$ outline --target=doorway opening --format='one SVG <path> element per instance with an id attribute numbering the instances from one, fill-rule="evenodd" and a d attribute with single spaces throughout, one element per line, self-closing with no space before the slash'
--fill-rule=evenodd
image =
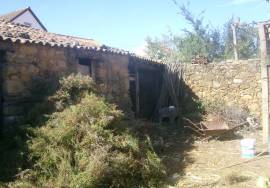
<path id="1" fill-rule="evenodd" d="M 158 103 L 159 98 L 162 84 L 162 70 L 158 68 L 154 68 L 149 65 L 149 67 L 145 65 L 132 62 L 134 63 L 129 63 L 129 91 L 132 104 L 132 110 L 134 111 L 137 118 L 152 119 L 153 119 L 156 114 L 157 110 L 156 108 Z"/>

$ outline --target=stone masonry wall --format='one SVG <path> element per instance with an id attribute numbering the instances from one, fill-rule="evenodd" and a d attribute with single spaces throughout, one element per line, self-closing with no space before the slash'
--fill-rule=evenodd
<path id="1" fill-rule="evenodd" d="M 95 72 L 95 79 L 97 83 L 101 86 L 104 93 L 106 93 L 107 97 L 112 101 L 119 105 L 120 108 L 126 112 L 128 112 L 131 108 L 130 98 L 129 93 L 129 78 L 128 67 L 129 59 L 127 56 L 111 55 L 107 54 L 109 55 L 102 55 L 102 58 L 96 62 L 95 62 L 94 66 Z"/>
<path id="2" fill-rule="evenodd" d="M 42 46 L 26 45 L 7 43 L 1 43 L 0 49 L 6 51 L 6 56 L 5 61 L 3 65 L 3 92 L 3 106 L 4 124 L 11 124 L 22 118 L 22 114 L 26 111 L 24 110 L 31 108 L 36 99 L 32 97 L 31 89 L 32 81 L 42 76 L 46 76 L 46 73 L 51 73 L 48 75 L 54 75 L 52 74 L 60 75 L 67 71 L 67 70 L 71 71 L 72 63 L 73 59 L 68 56 L 64 50 L 59 48 L 57 49 Z M 47 86 L 37 86 L 41 88 Z M 44 88 L 45 91 L 48 88 Z M 75 67 L 72 69 L 75 70 Z"/>
<path id="3" fill-rule="evenodd" d="M 84 58 L 89 58 L 92 60 L 92 55 L 84 52 L 79 52 L 71 49 L 59 48 L 54 48 L 46 46 L 36 45 L 28 45 L 5 42 L 1 42 L 0 49 L 1 50 L 6 52 L 6 59 L 2 67 L 3 77 L 2 90 L 3 88 L 3 106 L 4 124 L 12 124 L 22 117 L 25 112 L 25 109 L 29 109 L 35 101 L 31 101 L 31 92 L 28 87 L 34 82 L 36 77 L 49 72 L 50 74 L 65 75 L 72 73 L 81 72 L 86 73 L 81 66 L 78 66 L 78 59 L 81 55 Z M 107 94 L 109 94 L 122 106 L 128 105 L 129 100 L 128 57 L 117 55 L 111 55 L 107 54 L 105 55 L 99 55 L 99 57 L 91 61 L 94 65 L 94 75 L 99 84 L 103 85 L 106 90 Z M 36 86 L 41 88 L 47 86 Z M 84 69 L 88 69 L 87 65 Z"/>
<path id="4" fill-rule="evenodd" d="M 248 108 L 250 112 L 258 117 L 260 115 L 261 107 L 261 85 L 260 64 L 260 60 L 248 60 L 244 61 L 229 63 L 212 63 L 204 65 L 190 64 L 186 64 L 183 68 L 183 77 L 186 84 L 199 99 L 210 102 L 221 101 L 230 106 L 236 106 L 244 108 Z"/>

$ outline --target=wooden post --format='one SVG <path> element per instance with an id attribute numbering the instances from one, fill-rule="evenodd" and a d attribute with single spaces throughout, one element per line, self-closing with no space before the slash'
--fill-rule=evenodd
<path id="1" fill-rule="evenodd" d="M 91 67 L 91 76 L 94 82 L 96 82 L 96 68 L 97 60 L 92 60 L 90 65 Z"/>
<path id="2" fill-rule="evenodd" d="M 140 90 L 139 83 L 140 85 L 139 80 L 139 76 L 138 67 L 136 66 L 138 66 L 136 63 L 135 68 L 135 75 L 136 73 L 135 77 L 136 93 L 136 115 L 138 118 L 140 111 L 140 103 L 139 98 Z"/>
<path id="3" fill-rule="evenodd" d="M 237 43 L 237 39 L 236 30 L 237 23 L 234 23 L 230 26 L 232 27 L 233 37 L 233 43 L 234 55 L 235 61 L 238 61 L 239 57 L 238 59 Z"/>
<path id="4" fill-rule="evenodd" d="M 261 75 L 262 95 L 262 116 L 263 136 L 263 143 L 266 144 L 268 143 L 269 135 L 269 93 L 268 66 L 267 67 L 268 62 L 267 49 L 267 44 L 265 30 L 265 24 L 260 24 L 258 28 L 260 41 L 260 45 L 261 65 Z"/>

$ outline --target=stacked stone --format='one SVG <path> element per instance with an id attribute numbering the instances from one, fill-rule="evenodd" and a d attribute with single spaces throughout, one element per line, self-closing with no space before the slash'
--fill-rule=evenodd
<path id="1" fill-rule="evenodd" d="M 189 88 L 202 100 L 205 100 L 209 102 L 221 101 L 226 103 L 228 105 L 238 106 L 242 108 L 248 108 L 253 115 L 260 116 L 261 106 L 261 85 L 260 64 L 260 60 L 246 60 L 238 62 L 230 63 L 226 62 L 220 63 L 211 63 L 206 65 L 192 64 L 188 64 L 184 65 L 183 70 L 184 79 Z"/>

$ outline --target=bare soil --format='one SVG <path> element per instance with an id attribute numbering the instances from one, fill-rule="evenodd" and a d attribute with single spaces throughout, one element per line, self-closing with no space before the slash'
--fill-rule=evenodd
<path id="1" fill-rule="evenodd" d="M 185 188 L 212 187 L 250 188 L 256 187 L 256 180 L 261 176 L 270 177 L 270 158 L 267 152 L 267 146 L 262 144 L 262 130 L 251 131 L 241 135 L 241 136 L 223 140 L 213 139 L 209 141 L 202 141 L 198 138 L 195 140 L 189 150 L 185 152 L 185 158 L 180 161 L 174 164 L 173 169 L 174 174 L 171 175 L 172 179 L 177 179 L 175 186 L 180 188 L 185 187 Z M 234 164 L 243 162 L 248 159 L 241 159 L 240 140 L 243 138 L 256 138 L 256 149 L 257 153 L 264 151 L 266 151 L 258 157 L 246 163 L 228 168 L 224 168 Z M 176 149 L 173 155 L 177 155 L 177 151 L 184 152 Z M 174 169 L 178 166 L 178 170 Z"/>

